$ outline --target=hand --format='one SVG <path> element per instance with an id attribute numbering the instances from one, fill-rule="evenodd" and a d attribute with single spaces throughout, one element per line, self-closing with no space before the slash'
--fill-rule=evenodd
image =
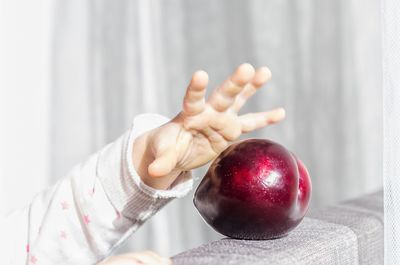
<path id="1" fill-rule="evenodd" d="M 118 256 L 114 256 L 106 259 L 98 264 L 99 265 L 154 265 L 172 265 L 172 261 L 170 259 L 162 257 L 155 253 L 150 251 L 143 251 L 145 252 L 131 253 Z"/>
<path id="2" fill-rule="evenodd" d="M 272 77 L 268 67 L 263 67 L 255 71 L 251 64 L 241 64 L 232 75 L 217 88 L 213 92 L 206 102 L 205 98 L 206 88 L 208 81 L 208 76 L 206 72 L 202 71 L 195 72 L 187 89 L 183 102 L 183 110 L 171 121 L 137 138 L 134 145 L 133 160 L 136 169 L 144 182 L 148 185 L 158 189 L 167 189 L 181 172 L 200 167 L 213 159 L 228 146 L 230 142 L 238 139 L 241 135 L 280 121 L 285 117 L 284 109 L 280 108 L 271 111 L 238 115 L 239 111 L 250 97 Z"/>

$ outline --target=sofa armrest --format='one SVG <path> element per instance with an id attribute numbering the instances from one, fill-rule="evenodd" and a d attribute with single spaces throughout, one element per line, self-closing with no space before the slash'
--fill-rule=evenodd
<path id="1" fill-rule="evenodd" d="M 265 264 L 365 264 L 383 264 L 383 192 L 377 192 L 360 198 L 310 212 L 300 225 L 286 237 L 273 240 L 250 241 L 225 238 L 184 252 L 173 257 L 173 265 L 201 265 L 205 264 L 209 265 L 234 264 L 246 265 Z"/>

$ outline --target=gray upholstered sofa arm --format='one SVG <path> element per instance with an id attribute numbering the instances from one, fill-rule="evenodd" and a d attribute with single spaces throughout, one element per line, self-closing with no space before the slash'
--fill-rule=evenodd
<path id="1" fill-rule="evenodd" d="M 194 265 L 207 264 L 211 265 L 236 264 L 244 265 L 271 264 L 322 264 L 326 265 L 335 264 L 383 264 L 383 193 L 379 192 L 333 206 L 310 212 L 300 225 L 286 237 L 281 239 L 261 241 L 252 241 L 228 239 L 228 238 L 216 241 L 185 252 L 173 257 L 173 265 Z"/>

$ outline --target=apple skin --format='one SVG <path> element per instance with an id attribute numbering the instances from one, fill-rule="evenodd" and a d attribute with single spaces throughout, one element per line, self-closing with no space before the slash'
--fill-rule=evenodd
<path id="1" fill-rule="evenodd" d="M 285 236 L 301 222 L 308 208 L 311 194 L 311 181 L 307 170 L 303 163 L 283 146 L 272 141 L 263 139 L 249 139 L 231 145 L 216 158 L 196 190 L 194 197 L 194 204 L 206 222 L 218 232 L 231 238 L 257 240 L 272 239 Z"/>

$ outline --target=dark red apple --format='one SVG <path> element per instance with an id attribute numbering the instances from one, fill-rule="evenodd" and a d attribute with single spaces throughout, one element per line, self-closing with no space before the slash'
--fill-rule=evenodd
<path id="1" fill-rule="evenodd" d="M 281 145 L 269 140 L 259 139 L 250 139 L 233 144 L 220 154 L 212 164 L 195 192 L 194 204 L 207 223 L 220 233 L 233 238 L 258 240 L 278 238 L 286 235 L 300 223 L 306 213 L 310 199 L 311 191 L 311 181 L 307 170 L 303 163 Z"/>

